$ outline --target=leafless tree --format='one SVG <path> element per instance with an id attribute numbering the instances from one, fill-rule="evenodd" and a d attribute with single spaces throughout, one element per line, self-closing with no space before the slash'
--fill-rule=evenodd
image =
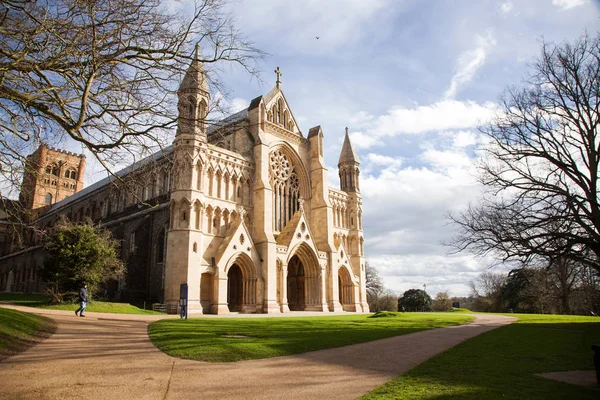
<path id="1" fill-rule="evenodd" d="M 432 303 L 432 309 L 435 311 L 447 311 L 452 308 L 452 304 L 448 291 L 444 291 L 442 292 L 438 292 L 435 297 Z"/>
<path id="2" fill-rule="evenodd" d="M 471 296 L 475 298 L 474 308 L 478 311 L 491 311 L 495 312 L 502 311 L 503 307 L 503 301 L 502 292 L 503 288 L 506 283 L 507 276 L 503 273 L 488 271 L 483 271 L 475 280 L 468 282 L 471 289 Z"/>
<path id="3" fill-rule="evenodd" d="M 188 11 L 176 12 L 158 0 L 40 0 L 5 0 L 0 3 L 0 169 L 4 179 L 3 196 L 19 187 L 25 155 L 30 153 L 42 142 L 53 145 L 68 140 L 78 142 L 109 168 L 117 151 L 139 155 L 142 147 L 166 144 L 172 139 L 177 118 L 177 87 L 195 54 L 196 45 L 200 45 L 199 57 L 214 87 L 221 89 L 218 70 L 226 63 L 238 65 L 252 76 L 257 77 L 257 61 L 265 55 L 238 31 L 231 16 L 225 10 L 225 0 L 197 0 Z"/>
<path id="4" fill-rule="evenodd" d="M 370 309 L 374 311 L 378 308 L 379 298 L 384 295 L 385 288 L 380 275 L 377 269 L 368 262 L 365 262 L 365 280 L 367 296 L 367 301 Z"/>
<path id="5" fill-rule="evenodd" d="M 598 178 L 600 159 L 600 140 L 598 133 L 600 118 L 600 33 L 594 37 L 584 34 L 574 43 L 551 44 L 543 42 L 541 55 L 532 67 L 531 72 L 520 88 L 509 88 L 502 97 L 496 119 L 479 129 L 488 139 L 479 168 L 479 180 L 488 189 L 479 204 L 470 206 L 465 212 L 449 216 L 460 229 L 459 234 L 451 244 L 460 251 L 469 250 L 479 255 L 491 253 L 505 261 L 518 261 L 526 264 L 535 263 L 537 257 L 549 260 L 569 259 L 600 271 L 600 210 L 598 196 Z"/>

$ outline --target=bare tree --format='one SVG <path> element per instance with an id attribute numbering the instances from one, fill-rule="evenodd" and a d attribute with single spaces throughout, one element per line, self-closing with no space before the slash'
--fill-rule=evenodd
<path id="1" fill-rule="evenodd" d="M 432 309 L 435 311 L 447 311 L 452 308 L 452 304 L 448 291 L 444 291 L 442 292 L 438 292 L 435 297 L 432 303 Z"/>
<path id="2" fill-rule="evenodd" d="M 471 294 L 475 299 L 474 307 L 476 311 L 502 311 L 503 307 L 503 299 L 502 292 L 507 279 L 506 274 L 488 271 L 484 271 L 474 281 L 468 282 L 471 289 Z"/>
<path id="3" fill-rule="evenodd" d="M 367 296 L 367 301 L 369 308 L 373 311 L 377 310 L 379 306 L 379 298 L 384 295 L 385 288 L 380 275 L 377 269 L 368 262 L 365 262 L 365 280 Z"/>
<path id="4" fill-rule="evenodd" d="M 197 0 L 188 14 L 173 12 L 158 0 L 44 0 L 40 1 L 6 0 L 0 3 L 0 170 L 9 185 L 2 188 L 5 196 L 8 190 L 18 188 L 25 156 L 42 142 L 53 144 L 68 139 L 79 143 L 106 165 L 115 159 L 115 152 L 129 151 L 139 156 L 141 146 L 156 146 L 170 141 L 178 114 L 175 92 L 183 74 L 195 56 L 202 62 L 212 84 L 219 88 L 219 66 L 225 62 L 241 66 L 252 76 L 257 76 L 256 61 L 265 56 L 235 28 L 234 22 L 224 8 L 225 0 Z M 202 49 L 195 55 L 198 43 Z"/>
<path id="5" fill-rule="evenodd" d="M 537 262 L 537 258 L 549 260 L 569 259 L 600 270 L 600 216 L 598 178 L 600 159 L 600 141 L 598 135 L 600 115 L 600 34 L 594 37 L 584 34 L 577 42 L 557 45 L 543 43 L 541 54 L 521 88 L 509 88 L 502 97 L 498 113 L 494 121 L 479 129 L 490 139 L 479 167 L 479 181 L 488 189 L 478 205 L 470 206 L 464 213 L 449 216 L 458 226 L 461 232 L 451 244 L 460 251 L 469 250 L 479 255 L 492 253 L 504 261 L 517 261 L 528 264 Z"/>

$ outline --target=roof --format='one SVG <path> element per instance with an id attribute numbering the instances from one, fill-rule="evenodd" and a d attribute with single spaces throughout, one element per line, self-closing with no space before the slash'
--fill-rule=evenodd
<path id="1" fill-rule="evenodd" d="M 248 113 L 248 109 L 244 109 L 219 121 L 213 122 L 207 129 L 207 135 L 212 133 L 217 130 L 227 125 L 235 123 L 240 121 L 247 117 Z"/>
<path id="2" fill-rule="evenodd" d="M 346 129 L 346 133 L 339 160 L 337 164 L 352 163 L 359 163 L 358 157 L 355 152 L 352 145 L 349 137 L 347 127 Z"/>
<path id="3" fill-rule="evenodd" d="M 172 146 L 169 146 L 164 149 L 162 149 L 151 155 L 124 168 L 120 170 L 113 175 L 111 175 L 83 189 L 51 206 L 44 215 L 56 210 L 87 195 L 99 189 L 115 180 L 116 177 L 121 178 L 132 172 L 136 171 L 149 164 L 150 162 L 158 160 L 170 154 L 173 150 Z"/>

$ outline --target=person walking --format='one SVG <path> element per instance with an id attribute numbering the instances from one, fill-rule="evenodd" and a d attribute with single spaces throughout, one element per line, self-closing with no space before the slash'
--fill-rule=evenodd
<path id="1" fill-rule="evenodd" d="M 84 313 L 86 308 L 86 305 L 88 301 L 87 288 L 87 284 L 84 283 L 81 288 L 79 294 L 80 307 L 75 311 L 75 315 L 78 315 L 78 312 L 80 317 L 85 317 Z"/>

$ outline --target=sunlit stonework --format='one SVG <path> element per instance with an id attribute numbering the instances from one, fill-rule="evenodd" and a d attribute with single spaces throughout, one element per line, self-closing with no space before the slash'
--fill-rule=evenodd
<path id="1" fill-rule="evenodd" d="M 188 285 L 188 313 L 217 313 L 242 312 L 275 313 L 294 311 L 336 311 L 367 312 L 362 221 L 362 199 L 359 188 L 359 161 L 346 133 L 338 164 L 341 190 L 328 187 L 327 171 L 323 155 L 323 132 L 319 126 L 309 129 L 306 136 L 301 132 L 283 92 L 278 68 L 276 85 L 267 95 L 254 98 L 247 108 L 217 123 L 206 120 L 210 96 L 201 63 L 193 61 L 179 89 L 179 123 L 172 147 L 122 170 L 123 184 L 107 178 L 63 200 L 38 209 L 40 216 L 35 222 L 41 229 L 51 231 L 60 214 L 79 222 L 88 217 L 110 229 L 123 244 L 122 255 L 128 266 L 127 277 L 107 288 L 107 295 L 130 300 L 141 300 L 163 304 L 170 313 L 178 310 L 181 283 Z M 31 284 L 11 269 L 0 267 L 0 285 L 13 291 L 27 291 Z M 41 265 L 42 256 L 29 257 L 14 255 L 4 259 L 26 269 L 29 258 Z"/>

